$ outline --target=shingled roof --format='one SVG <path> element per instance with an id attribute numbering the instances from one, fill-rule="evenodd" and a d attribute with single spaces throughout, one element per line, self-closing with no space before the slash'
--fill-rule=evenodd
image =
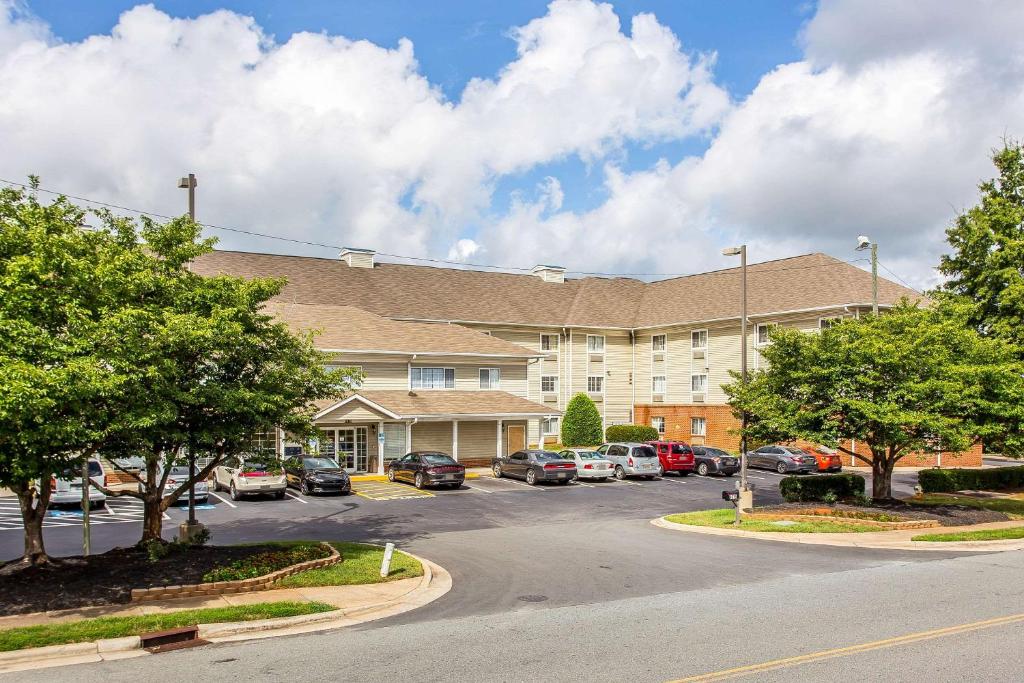
<path id="1" fill-rule="evenodd" d="M 632 279 L 588 277 L 549 283 L 536 276 L 462 269 L 383 263 L 367 268 L 352 268 L 341 260 L 217 250 L 196 260 L 192 269 L 205 275 L 228 274 L 246 277 L 273 276 L 289 280 L 278 301 L 305 304 L 344 304 L 389 318 L 550 326 L 599 327 L 628 329 L 739 317 L 740 269 L 735 268 L 651 282 Z M 748 311 L 751 316 L 850 305 L 871 305 L 871 276 L 867 272 L 825 254 L 819 253 L 748 265 Z M 894 304 L 904 297 L 919 299 L 921 294 L 880 277 L 879 301 L 882 306 Z"/>

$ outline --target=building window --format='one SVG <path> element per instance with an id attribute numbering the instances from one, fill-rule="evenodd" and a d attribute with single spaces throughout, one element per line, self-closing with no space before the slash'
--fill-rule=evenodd
<path id="1" fill-rule="evenodd" d="M 605 349 L 605 337 L 602 335 L 591 335 L 587 334 L 587 348 L 589 353 L 604 353 Z"/>
<path id="2" fill-rule="evenodd" d="M 651 418 L 651 426 L 655 428 L 659 434 L 665 434 L 665 417 L 656 416 Z"/>
<path id="3" fill-rule="evenodd" d="M 479 373 L 479 389 L 485 389 L 496 390 L 500 388 L 500 368 L 480 368 Z"/>
<path id="4" fill-rule="evenodd" d="M 766 346 L 769 342 L 769 333 L 770 329 L 777 326 L 777 323 L 759 323 L 756 328 L 755 345 L 758 346 Z"/>
<path id="5" fill-rule="evenodd" d="M 268 456 L 277 454 L 277 439 L 278 433 L 275 428 L 270 430 L 255 432 L 250 436 L 250 450 L 254 455 L 261 456 Z"/>
<path id="6" fill-rule="evenodd" d="M 541 420 L 542 432 L 545 435 L 559 435 L 559 417 L 549 417 Z"/>
<path id="7" fill-rule="evenodd" d="M 664 394 L 666 386 L 666 377 L 663 375 L 656 375 L 652 377 L 652 393 L 657 394 Z"/>
<path id="8" fill-rule="evenodd" d="M 665 333 L 660 335 L 652 335 L 652 352 L 664 352 L 666 349 L 666 337 Z"/>
<path id="9" fill-rule="evenodd" d="M 557 375 L 546 375 L 541 377 L 541 391 L 544 393 L 554 393 L 558 391 L 558 379 Z"/>
<path id="10" fill-rule="evenodd" d="M 694 393 L 706 393 L 707 389 L 707 382 L 708 378 L 707 374 L 693 374 L 691 377 L 691 391 Z"/>
<path id="11" fill-rule="evenodd" d="M 707 330 L 696 330 L 691 332 L 691 347 L 695 350 L 707 348 L 707 344 L 708 334 Z"/>
<path id="12" fill-rule="evenodd" d="M 706 436 L 706 418 L 702 417 L 691 417 L 691 436 Z"/>
<path id="13" fill-rule="evenodd" d="M 603 393 L 603 383 L 604 377 L 599 375 L 593 376 L 588 376 L 588 393 L 595 394 L 599 394 Z"/>
<path id="14" fill-rule="evenodd" d="M 819 319 L 819 329 L 824 330 L 829 328 L 835 325 L 844 319 L 840 316 L 831 316 L 829 317 L 824 317 Z"/>
<path id="15" fill-rule="evenodd" d="M 429 367 L 415 367 L 410 369 L 410 388 L 415 389 L 454 389 L 455 385 L 455 368 Z"/>
<path id="16" fill-rule="evenodd" d="M 556 351 L 559 346 L 559 339 L 558 335 L 548 334 L 540 334 L 540 349 L 543 351 Z"/>

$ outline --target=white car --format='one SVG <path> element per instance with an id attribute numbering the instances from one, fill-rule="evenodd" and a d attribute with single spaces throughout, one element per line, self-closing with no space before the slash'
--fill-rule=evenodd
<path id="1" fill-rule="evenodd" d="M 263 459 L 246 461 L 245 457 L 235 457 L 227 459 L 214 469 L 214 491 L 229 490 L 232 499 L 237 501 L 244 495 L 271 494 L 278 499 L 284 499 L 287 480 L 283 467 L 278 463 L 269 464 Z"/>
<path id="2" fill-rule="evenodd" d="M 82 487 L 81 466 L 77 465 L 67 469 L 59 476 L 52 477 L 50 503 L 58 505 L 82 504 Z M 88 465 L 90 479 L 101 485 L 106 486 L 106 472 L 101 462 L 96 459 L 90 459 Z M 91 507 L 103 508 L 107 497 L 101 490 L 94 486 L 90 486 L 88 495 Z"/>
<path id="3" fill-rule="evenodd" d="M 592 479 L 600 481 L 605 481 L 610 477 L 614 476 L 614 466 L 612 462 L 604 458 L 594 450 L 584 449 L 566 449 L 559 452 L 560 456 L 565 459 L 576 461 L 576 471 L 578 479 Z"/>

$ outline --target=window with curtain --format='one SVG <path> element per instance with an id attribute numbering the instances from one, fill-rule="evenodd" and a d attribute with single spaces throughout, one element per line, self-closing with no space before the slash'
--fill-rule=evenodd
<path id="1" fill-rule="evenodd" d="M 437 368 L 427 367 L 419 368 L 415 367 L 410 369 L 410 387 L 414 389 L 455 389 L 455 372 L 454 368 Z"/>

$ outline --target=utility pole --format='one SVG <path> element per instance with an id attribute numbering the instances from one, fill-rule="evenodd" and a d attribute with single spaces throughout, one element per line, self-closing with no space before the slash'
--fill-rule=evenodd
<path id="1" fill-rule="evenodd" d="M 747 306 L 747 250 L 745 245 L 723 249 L 722 254 L 728 256 L 740 256 L 741 262 L 741 381 L 745 386 L 748 380 L 747 359 L 747 329 L 748 325 Z M 741 475 L 739 485 L 739 496 L 736 507 L 736 525 L 740 523 L 740 510 L 752 508 L 753 500 L 748 482 L 747 469 L 747 444 L 746 431 L 748 420 L 747 412 L 743 411 L 741 418 L 741 441 L 740 445 Z"/>
<path id="2" fill-rule="evenodd" d="M 870 255 L 872 278 L 872 314 L 877 317 L 878 313 L 878 264 L 877 249 L 878 245 L 867 236 L 861 234 L 858 239 L 857 251 L 862 251 L 870 248 Z"/>

